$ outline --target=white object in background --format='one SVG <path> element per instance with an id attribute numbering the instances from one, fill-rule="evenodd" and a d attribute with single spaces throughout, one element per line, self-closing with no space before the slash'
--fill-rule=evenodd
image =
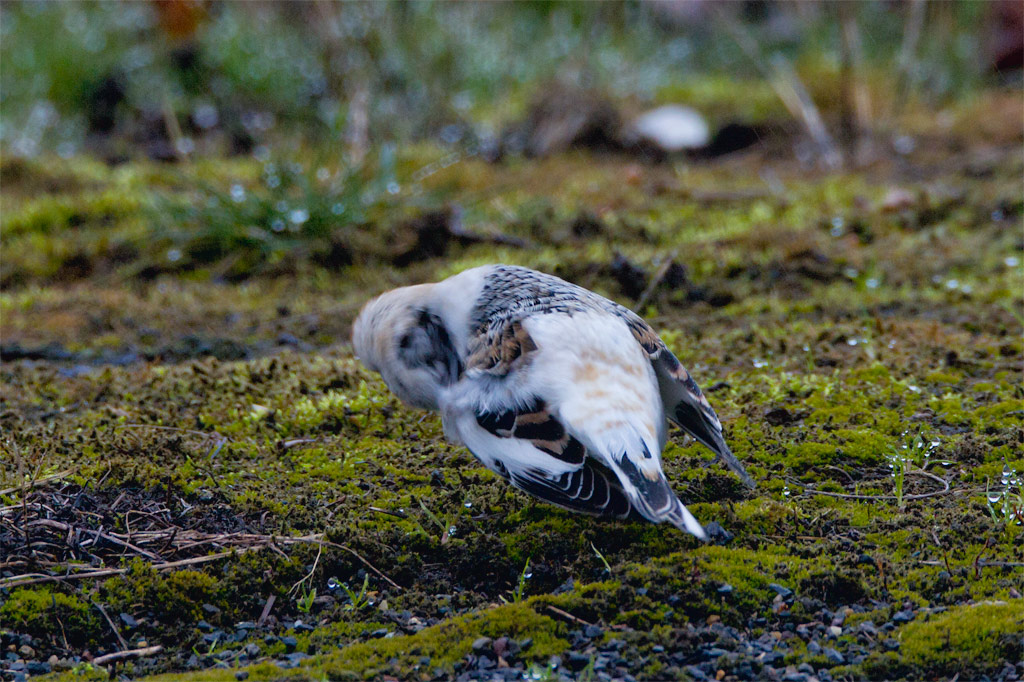
<path id="1" fill-rule="evenodd" d="M 703 116 L 694 109 L 679 105 L 665 105 L 646 112 L 637 117 L 631 126 L 635 135 L 641 139 L 649 142 L 667 152 L 674 152 L 706 146 L 710 138 L 709 128 Z"/>

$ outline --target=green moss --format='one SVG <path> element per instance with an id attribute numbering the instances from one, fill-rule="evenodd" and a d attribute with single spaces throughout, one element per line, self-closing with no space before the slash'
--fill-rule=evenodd
<path id="1" fill-rule="evenodd" d="M 528 659 L 543 660 L 563 650 L 568 644 L 557 635 L 565 628 L 550 618 L 538 614 L 525 604 L 508 604 L 484 611 L 454 618 L 442 624 L 425 629 L 415 634 L 348 646 L 324 658 L 322 668 L 329 675 L 356 675 L 365 677 L 395 667 L 391 659 L 398 659 L 397 665 L 399 669 L 418 663 L 419 656 L 430 656 L 432 666 L 447 668 L 470 652 L 473 641 L 481 636 L 492 637 L 533 638 L 533 644 L 524 654 Z"/>
<path id="2" fill-rule="evenodd" d="M 275 619 L 319 621 L 314 633 L 296 633 L 300 649 L 318 657 L 296 671 L 254 665 L 251 679 L 381 676 L 417 678 L 420 655 L 451 666 L 478 634 L 533 637 L 536 660 L 564 651 L 572 624 L 548 606 L 604 627 L 663 674 L 653 648 L 687 641 L 686 627 L 716 618 L 745 629 L 754 617 L 779 630 L 771 582 L 796 591 L 789 622 L 815 619 L 816 599 L 829 608 L 909 601 L 932 607 L 1011 597 L 1024 589 L 1024 574 L 1004 565 L 1022 562 L 1020 528 L 990 518 L 982 490 L 999 479 L 1005 463 L 1024 471 L 1020 451 L 1020 281 L 1004 261 L 1016 247 L 1012 231 L 990 218 L 994 207 L 1016 217 L 1019 174 L 1009 161 L 981 180 L 953 165 L 934 184 L 878 172 L 809 177 L 785 167 L 776 170 L 787 189 L 784 201 L 750 185 L 758 159 L 637 167 L 638 182 L 623 182 L 623 160 L 575 152 L 554 158 L 493 164 L 470 158 L 423 179 L 426 195 L 463 205 L 467 227 L 522 237 L 529 246 L 450 243 L 445 257 L 394 268 L 382 250 L 404 235 L 401 221 L 420 210 L 402 195 L 349 234 L 352 246 L 382 260 L 336 270 L 318 265 L 305 246 L 276 243 L 279 270 L 240 272 L 217 260 L 188 273 L 168 274 L 167 248 L 208 228 L 238 230 L 230 211 L 209 225 L 186 221 L 172 237 L 144 219 L 151 198 L 186 205 L 199 187 L 255 189 L 264 164 L 214 160 L 179 166 L 28 164 L 18 185 L 4 180 L 0 313 L 4 342 L 32 349 L 56 343 L 74 355 L 66 363 L 5 361 L 0 369 L 4 427 L 42 475 L 75 468 L 65 482 L 108 505 L 124 492 L 174 509 L 176 523 L 201 532 L 248 531 L 281 536 L 323 534 L 326 541 L 241 553 L 186 571 L 157 573 L 139 561 L 89 594 L 99 604 L 143 618 L 176 666 L 199 636 L 191 625 L 202 616 L 224 629 L 259 616 L 268 596 L 276 596 Z M 353 358 L 347 345 L 352 321 L 366 297 L 390 286 L 437 279 L 470 266 L 501 260 L 549 270 L 632 306 L 635 302 L 609 266 L 618 251 L 651 276 L 672 252 L 688 276 L 651 292 L 643 311 L 691 371 L 722 418 L 728 442 L 760 484 L 748 492 L 701 447 L 673 431 L 662 460 L 671 483 L 702 523 L 717 522 L 735 538 L 725 546 L 704 545 L 670 527 L 597 520 L 552 508 L 515 491 L 444 437 L 440 418 L 404 407 Z M 939 441 L 929 472 L 949 483 L 952 493 L 894 503 L 884 454 L 918 431 Z M 845 669 L 849 677 L 920 677 L 937 656 L 920 633 L 905 648 Z M 442 622 L 417 634 L 364 641 L 363 631 L 384 628 L 405 610 Z M 53 636 L 43 598 L 12 596 L 5 605 Z M 361 585 L 366 571 L 375 606 L 353 610 L 328 579 Z M 893 183 L 905 183 L 918 202 L 898 216 L 880 207 Z M 527 558 L 533 571 L 525 603 L 493 609 L 513 588 Z M 289 591 L 300 580 L 327 597 L 302 614 Z M 909 494 L 940 491 L 938 479 L 908 476 Z M 747 106 L 770 116 L 772 92 L 758 87 Z M 945 209 L 932 184 L 955 186 L 964 194 Z M 973 625 L 961 645 L 1000 647 Z M 89 632 L 109 647 L 113 638 L 86 609 Z M 578 239 L 572 228 L 583 209 L 596 235 Z M 821 662 L 795 643 L 786 663 Z M 21 475 L 6 449 L 0 456 L 4 480 Z M 716 97 L 720 84 L 694 84 L 693 93 Z M 880 625 L 892 617 L 889 608 L 863 614 Z M 232 672 L 207 671 L 191 679 L 231 679 Z M 108 205 L 111 191 L 131 197 L 121 208 Z M 441 159 L 440 150 L 417 148 L 417 158 Z M 125 351 L 147 361 L 117 364 Z M 218 617 L 200 610 L 205 602 L 222 609 Z M 281 643 L 262 647 L 267 656 L 284 651 Z M 123 511 L 108 521 L 124 533 Z M 575 589 L 553 593 L 572 578 Z M 997 665 L 981 657 L 977 670 Z"/>
<path id="3" fill-rule="evenodd" d="M 109 603 L 114 610 L 131 612 L 140 608 L 152 609 L 163 618 L 169 618 L 181 624 L 190 624 L 200 619 L 201 604 L 217 602 L 217 582 L 211 575 L 193 570 L 183 570 L 160 574 L 149 564 L 136 558 L 130 565 L 129 571 L 123 575 L 104 581 L 100 591 L 105 603 Z"/>
<path id="4" fill-rule="evenodd" d="M 0 605 L 0 627 L 17 632 L 23 632 L 38 637 L 44 637 L 54 632 L 62 631 L 67 640 L 77 646 L 89 646 L 97 637 L 100 626 L 98 615 L 87 602 L 76 595 L 43 588 L 20 588 L 12 591 Z"/>
<path id="5" fill-rule="evenodd" d="M 1018 599 L 1005 603 L 983 603 L 954 607 L 944 612 L 919 619 L 903 627 L 898 634 L 902 653 L 907 663 L 917 666 L 928 675 L 966 673 L 991 669 L 1005 662 L 1021 660 L 1024 655 L 1024 605 Z"/>

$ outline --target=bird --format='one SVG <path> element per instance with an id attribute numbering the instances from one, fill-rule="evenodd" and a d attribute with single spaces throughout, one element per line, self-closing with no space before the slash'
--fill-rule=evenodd
<path id="1" fill-rule="evenodd" d="M 725 442 L 719 418 L 690 374 L 650 326 L 632 310 L 559 277 L 519 266 L 496 264 L 471 268 L 441 281 L 392 289 L 365 303 L 353 325 L 352 340 L 356 357 L 370 370 L 379 373 L 390 390 L 406 405 L 440 412 L 445 437 L 456 445 L 464 445 L 482 464 L 520 490 L 559 507 L 591 515 L 671 524 L 705 541 L 709 534 L 672 490 L 662 468 L 661 453 L 667 441 L 669 419 L 713 452 L 751 489 L 756 484 Z"/>

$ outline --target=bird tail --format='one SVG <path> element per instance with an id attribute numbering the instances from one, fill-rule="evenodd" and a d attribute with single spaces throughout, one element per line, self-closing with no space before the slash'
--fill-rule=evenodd
<path id="1" fill-rule="evenodd" d="M 657 459 L 653 458 L 644 444 L 639 467 L 636 463 L 637 458 L 626 453 L 612 463 L 612 469 L 619 478 L 635 509 L 643 516 L 653 522 L 668 522 L 702 540 L 707 540 L 707 534 L 703 527 L 679 499 L 673 491 L 663 473 Z"/>

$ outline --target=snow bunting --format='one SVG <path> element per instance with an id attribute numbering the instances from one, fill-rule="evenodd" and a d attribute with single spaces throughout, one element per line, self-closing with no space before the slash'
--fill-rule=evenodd
<path id="1" fill-rule="evenodd" d="M 465 445 L 482 463 L 520 489 L 555 505 L 587 514 L 668 522 L 704 540 L 707 533 L 672 491 L 662 469 L 660 454 L 667 440 L 667 417 L 717 454 L 750 488 L 755 484 L 725 443 L 718 417 L 690 375 L 647 323 L 627 308 L 559 278 L 518 266 L 490 265 L 468 270 L 438 283 L 402 287 L 367 302 L 353 326 L 353 342 L 357 356 L 369 369 L 379 372 L 390 389 L 407 404 L 441 412 L 445 434 L 452 442 Z"/>

